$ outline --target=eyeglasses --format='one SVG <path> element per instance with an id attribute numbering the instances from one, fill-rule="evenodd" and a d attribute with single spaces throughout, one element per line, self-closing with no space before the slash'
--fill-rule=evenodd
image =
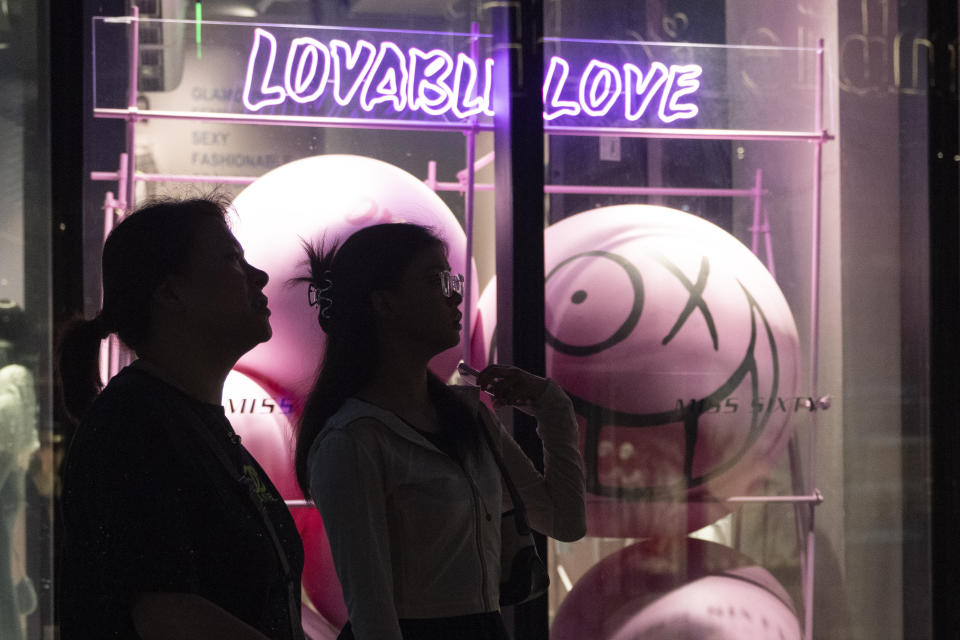
<path id="1" fill-rule="evenodd" d="M 455 293 L 463 297 L 464 289 L 464 278 L 462 274 L 455 274 L 450 271 L 440 271 L 439 276 L 440 284 L 442 293 L 445 297 L 449 298 Z"/>

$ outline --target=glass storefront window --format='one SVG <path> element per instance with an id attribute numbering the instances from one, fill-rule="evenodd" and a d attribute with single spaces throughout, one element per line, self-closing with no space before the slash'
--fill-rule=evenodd
<path id="1" fill-rule="evenodd" d="M 544 6 L 545 247 L 546 372 L 574 399 L 587 475 L 588 536 L 575 543 L 550 542 L 549 635 L 557 640 L 695 637 L 808 638 L 931 637 L 930 502 L 925 492 L 930 426 L 921 410 L 927 391 L 910 380 L 931 374 L 916 354 L 928 342 L 931 317 L 906 282 L 930 257 L 925 238 L 927 63 L 939 43 L 927 40 L 926 12 L 876 1 L 851 4 L 728 2 L 555 0 Z M 98 16 L 92 23 L 93 113 L 120 122 L 107 165 L 87 166 L 98 211 L 87 211 L 89 231 L 102 234 L 130 206 L 152 195 L 219 191 L 236 197 L 236 232 L 251 260 L 281 283 L 294 274 L 299 238 L 341 233 L 415 210 L 410 220 L 434 225 L 451 240 L 451 259 L 468 275 L 463 345 L 434 364 L 447 377 L 461 358 L 479 368 L 496 359 L 496 335 L 508 321 L 496 310 L 496 182 L 488 17 L 479 3 L 454 2 L 443 12 L 422 2 L 401 12 L 383 2 L 361 0 L 321 10 L 312 2 L 205 4 L 205 22 L 197 26 L 178 3 L 142 3 L 140 18 Z M 241 360 L 224 402 L 237 421 L 287 434 L 317 360 L 315 328 L 298 291 L 271 290 L 276 337 Z M 346 620 L 315 513 L 300 498 L 281 459 L 273 473 L 299 523 L 307 549 L 306 614 L 320 638 Z M 115 350 L 103 358 L 107 376 L 127 357 Z"/>
<path id="2" fill-rule="evenodd" d="M 47 99 L 44 79 L 47 69 L 43 51 L 46 41 L 39 7 L 33 2 L 0 4 L 0 145 L 3 149 L 3 160 L 0 164 L 0 636 L 11 640 L 53 638 L 53 545 L 54 505 L 57 488 L 55 468 L 60 451 L 53 431 L 51 370 L 50 206 L 47 194 L 49 178 L 48 131 L 42 120 Z"/>

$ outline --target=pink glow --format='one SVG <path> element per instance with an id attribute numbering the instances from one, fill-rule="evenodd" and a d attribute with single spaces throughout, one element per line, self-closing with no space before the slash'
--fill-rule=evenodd
<path id="1" fill-rule="evenodd" d="M 484 58 L 481 71 L 476 61 L 463 53 L 453 56 L 439 49 L 426 51 L 413 47 L 404 50 L 394 42 L 384 41 L 378 45 L 362 39 L 351 45 L 336 38 L 325 44 L 311 37 L 296 38 L 289 45 L 285 55 L 282 84 L 271 84 L 277 62 L 277 40 L 268 30 L 257 27 L 246 70 L 243 104 L 250 113 L 290 100 L 302 104 L 318 101 L 331 84 L 334 101 L 342 107 L 358 104 L 364 112 L 371 113 L 380 105 L 387 104 L 396 112 L 419 111 L 430 116 L 443 116 L 450 113 L 462 119 L 482 114 L 492 117 L 491 92 L 494 60 Z M 561 56 L 551 56 L 543 84 L 544 120 L 552 121 L 563 116 L 601 118 L 617 113 L 616 105 L 622 105 L 622 117 L 631 122 L 640 119 L 657 99 L 656 117 L 664 123 L 693 118 L 699 113 L 698 105 L 685 100 L 699 89 L 702 69 L 698 64 L 670 65 L 655 61 L 645 71 L 630 62 L 619 66 L 594 58 L 579 72 L 579 80 L 570 80 L 571 64 Z"/>

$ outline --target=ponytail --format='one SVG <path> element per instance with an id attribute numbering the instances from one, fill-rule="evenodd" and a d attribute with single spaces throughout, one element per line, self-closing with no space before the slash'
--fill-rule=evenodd
<path id="1" fill-rule="evenodd" d="M 56 360 L 57 367 L 56 376 L 62 395 L 63 403 L 69 417 L 77 422 L 83 417 L 102 388 L 99 367 L 99 349 L 101 341 L 114 331 L 102 314 L 91 320 L 76 319 L 67 324 L 60 338 Z"/>
<path id="2" fill-rule="evenodd" d="M 305 243 L 307 274 L 291 280 L 290 284 L 305 283 L 310 285 L 309 303 L 318 307 L 318 321 L 326 336 L 324 353 L 314 385 L 306 399 L 304 409 L 296 428 L 297 434 L 294 462 L 297 481 L 305 497 L 310 498 L 308 459 L 310 449 L 325 427 L 327 421 L 342 405 L 346 399 L 358 393 L 374 375 L 380 359 L 380 342 L 370 297 L 373 291 L 391 289 L 397 286 L 404 271 L 420 251 L 432 247 L 446 248 L 443 241 L 428 228 L 409 223 L 386 223 L 358 229 L 341 243 L 316 244 Z"/>
<path id="3" fill-rule="evenodd" d="M 147 341 L 150 324 L 150 301 L 159 284 L 171 274 L 180 272 L 186 264 L 196 230 L 201 221 L 214 219 L 226 224 L 227 200 L 216 195 L 185 200 L 169 199 L 153 200 L 126 216 L 111 232 L 104 242 L 101 266 L 104 310 L 93 320 L 75 319 L 64 328 L 59 341 L 57 357 L 57 378 L 66 412 L 74 421 L 82 418 L 102 388 L 98 357 L 100 342 L 114 332 L 126 346 L 135 351 Z"/>

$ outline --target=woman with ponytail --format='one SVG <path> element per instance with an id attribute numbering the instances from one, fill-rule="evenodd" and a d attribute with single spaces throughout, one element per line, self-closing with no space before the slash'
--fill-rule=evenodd
<path id="1" fill-rule="evenodd" d="M 570 401 L 557 384 L 513 367 L 492 365 L 479 374 L 478 383 L 501 404 L 526 405 L 533 409 L 544 446 L 545 472 L 541 475 L 480 399 L 477 387 L 449 387 L 427 369 L 430 359 L 460 342 L 462 276 L 451 273 L 444 243 L 429 230 L 411 223 L 374 225 L 354 232 L 341 246 L 307 248 L 310 273 L 303 278 L 326 338 L 325 355 L 299 424 L 295 457 L 298 482 L 307 497 L 314 499 L 321 513 L 350 617 L 340 640 L 505 640 L 508 636 L 499 612 L 500 526 L 504 495 L 500 472 L 481 429 L 488 431 L 524 501 L 532 528 L 566 542 L 581 538 L 585 533 L 584 478 L 577 442 L 577 426 Z"/>
<path id="2" fill-rule="evenodd" d="M 226 204 L 212 199 L 154 201 L 127 216 L 106 239 L 102 260 L 103 307 L 94 319 L 74 322 L 63 334 L 59 345 L 58 372 L 65 409 L 79 422 L 64 462 L 62 508 L 64 529 L 58 599 L 63 638 L 160 638 L 303 639 L 299 616 L 302 548 L 297 530 L 278 492 L 231 428 L 220 402 L 225 377 L 242 354 L 272 336 L 264 288 L 268 274 L 248 264 L 226 221 Z M 138 358 L 101 388 L 98 357 L 101 340 L 114 333 Z"/>

